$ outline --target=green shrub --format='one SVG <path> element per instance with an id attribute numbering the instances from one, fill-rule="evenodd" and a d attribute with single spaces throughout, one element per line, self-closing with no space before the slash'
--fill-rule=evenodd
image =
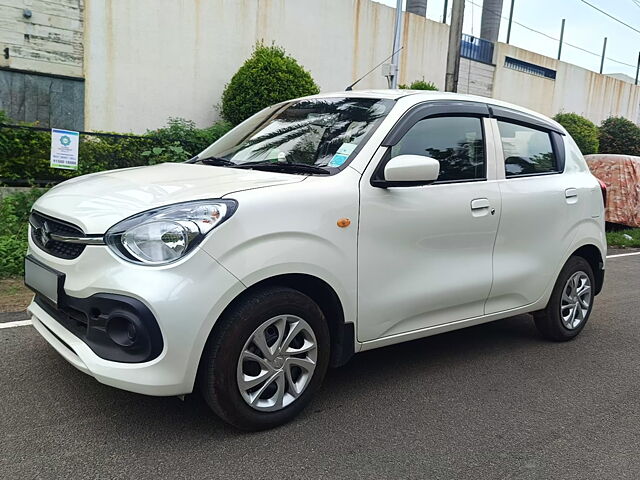
<path id="1" fill-rule="evenodd" d="M 28 244 L 28 218 L 33 203 L 47 190 L 34 188 L 26 192 L 21 192 L 9 195 L 0 200 L 0 277 L 15 275 L 24 275 L 24 258 Z"/>
<path id="2" fill-rule="evenodd" d="M 170 118 L 166 127 L 148 132 L 143 136 L 99 135 L 81 135 L 79 147 L 79 163 L 77 171 L 50 168 L 50 154 L 51 136 L 49 131 L 39 131 L 21 128 L 0 128 L 0 178 L 8 180 L 35 180 L 43 182 L 58 181 L 80 175 L 119 168 L 153 164 L 168 161 L 183 161 L 203 150 L 233 127 L 227 122 L 219 122 L 210 127 L 201 129 L 197 128 L 193 122 L 177 118 Z M 13 124 L 4 113 L 0 111 L 0 123 Z M 22 124 L 26 126 L 33 126 L 36 124 Z"/>
<path id="3" fill-rule="evenodd" d="M 158 145 L 168 148 L 178 143 L 185 152 L 189 152 L 189 155 L 194 156 L 202 151 L 231 129 L 232 125 L 227 122 L 219 122 L 210 127 L 201 129 L 197 128 L 195 122 L 181 118 L 170 117 L 167 123 L 167 126 L 153 131 L 148 131 L 146 135 L 156 141 Z"/>
<path id="4" fill-rule="evenodd" d="M 575 141 L 583 155 L 594 154 L 598 152 L 599 142 L 599 136 L 598 127 L 586 118 L 574 113 L 559 113 L 553 118 L 565 128 Z"/>
<path id="5" fill-rule="evenodd" d="M 621 154 L 640 156 L 640 128 L 629 120 L 623 117 L 610 117 L 603 122 L 600 128 L 600 145 L 599 149 L 600 153 Z"/>
<path id="6" fill-rule="evenodd" d="M 295 59 L 288 55 L 282 48 L 275 46 L 268 46 L 260 43 L 255 46 L 252 56 L 244 63 L 226 86 L 222 96 L 222 107 L 221 111 L 223 118 L 236 125 L 267 106 L 294 98 L 319 93 L 319 89 L 308 71 L 301 67 Z"/>
<path id="7" fill-rule="evenodd" d="M 431 82 L 427 82 L 423 80 L 415 80 L 410 85 L 402 84 L 397 87 L 400 89 L 423 90 L 437 91 L 439 90 L 435 84 Z"/>
<path id="8" fill-rule="evenodd" d="M 161 163 L 174 162 L 181 162 L 189 159 L 190 155 L 181 145 L 179 142 L 175 142 L 165 147 L 154 147 L 150 150 L 144 151 L 141 155 L 147 159 L 149 165 L 153 165 Z"/>

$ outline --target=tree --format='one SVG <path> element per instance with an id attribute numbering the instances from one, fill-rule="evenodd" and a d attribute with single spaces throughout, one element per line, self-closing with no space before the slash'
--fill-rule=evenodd
<path id="1" fill-rule="evenodd" d="M 587 119 L 575 113 L 559 113 L 553 118 L 564 127 L 575 141 L 583 155 L 593 154 L 598 152 L 599 142 L 599 134 L 597 126 Z"/>
<path id="2" fill-rule="evenodd" d="M 244 63 L 226 86 L 222 96 L 222 116 L 235 126 L 264 108 L 273 104 L 295 98 L 319 93 L 319 88 L 314 81 L 311 75 L 280 47 L 273 45 L 268 47 L 259 42 L 255 47 L 251 57 Z"/>
<path id="3" fill-rule="evenodd" d="M 629 120 L 623 117 L 610 117 L 603 122 L 600 128 L 600 153 L 622 154 L 640 156 L 640 128 Z"/>

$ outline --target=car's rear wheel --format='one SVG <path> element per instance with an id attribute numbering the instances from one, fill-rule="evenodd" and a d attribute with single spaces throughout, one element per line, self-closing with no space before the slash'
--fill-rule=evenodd
<path id="1" fill-rule="evenodd" d="M 220 320 L 209 339 L 202 359 L 200 384 L 205 398 L 210 406 L 222 419 L 239 428 L 247 430 L 258 430 L 271 428 L 291 420 L 307 405 L 323 380 L 329 362 L 329 330 L 321 310 L 310 298 L 298 291 L 284 287 L 270 287 L 257 291 L 234 306 Z"/>
<path id="2" fill-rule="evenodd" d="M 557 280 L 549 302 L 545 310 L 539 312 L 534 316 L 536 325 L 539 331 L 547 338 L 554 341 L 566 341 L 575 337 L 581 332 L 589 318 L 593 305 L 595 281 L 592 269 L 589 263 L 582 257 L 571 257 L 564 266 Z"/>

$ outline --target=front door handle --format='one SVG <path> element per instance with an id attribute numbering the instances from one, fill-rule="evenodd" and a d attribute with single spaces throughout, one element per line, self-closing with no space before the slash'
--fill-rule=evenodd
<path id="1" fill-rule="evenodd" d="M 474 210 L 488 209 L 490 207 L 490 203 L 488 199 L 486 198 L 479 198 L 471 201 L 471 209 Z"/>
<path id="2" fill-rule="evenodd" d="M 490 201 L 486 198 L 479 198 L 471 200 L 471 210 L 472 216 L 477 217 L 485 216 L 489 213 L 490 209 Z M 495 210 L 490 213 L 495 213 Z"/>

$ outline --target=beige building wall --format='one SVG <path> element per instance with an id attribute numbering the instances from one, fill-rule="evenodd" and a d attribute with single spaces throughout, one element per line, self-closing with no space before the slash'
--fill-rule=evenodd
<path id="1" fill-rule="evenodd" d="M 379 3 L 363 0 L 87 0 L 85 48 L 86 94 L 86 128 L 138 132 L 163 125 L 169 116 L 179 116 L 194 120 L 201 126 L 210 125 L 218 116 L 216 108 L 225 85 L 249 55 L 256 41 L 281 45 L 310 72 L 323 91 L 342 90 L 391 54 L 395 10 Z M 400 83 L 424 78 L 443 88 L 444 84 L 448 27 L 412 14 L 405 14 L 404 45 Z M 378 69 L 358 84 L 357 88 L 387 88 L 387 82 Z"/>
<path id="2" fill-rule="evenodd" d="M 82 78 L 83 74 L 83 12 L 85 0 L 0 0 L 0 66 L 20 70 Z M 33 12 L 30 19 L 22 15 L 25 9 Z M 4 49 L 9 48 L 9 59 L 5 58 Z"/>
<path id="3" fill-rule="evenodd" d="M 311 72 L 322 91 L 340 91 L 391 54 L 395 9 L 369 0 L 86 0 L 84 53 L 86 129 L 140 132 L 164 125 L 170 115 L 191 119 L 201 126 L 208 126 L 218 118 L 217 106 L 225 85 L 249 55 L 258 40 L 282 46 Z M 611 115 L 622 115 L 637 122 L 640 87 L 505 44 L 496 44 L 495 67 L 463 59 L 459 81 L 459 91 L 499 98 L 551 116 L 562 110 L 579 113 L 598 123 Z M 444 88 L 449 26 L 406 12 L 400 65 L 400 84 L 423 79 Z M 507 55 L 558 71 L 556 81 L 505 68 L 504 59 Z M 355 88 L 387 88 L 386 80 L 378 68 Z M 0 4 L 8 2 L 29 0 L 0 0 Z M 70 3 L 79 0 L 55 0 Z"/>
<path id="4" fill-rule="evenodd" d="M 640 87 L 618 79 L 590 71 L 583 68 L 506 44 L 497 43 L 494 58 L 496 65 L 493 94 L 494 98 L 518 104 L 552 117 L 559 112 L 574 112 L 584 116 L 598 124 L 610 116 L 623 116 L 637 123 L 639 121 Z M 506 56 L 521 60 L 557 71 L 555 80 L 542 77 L 504 67 Z"/>

